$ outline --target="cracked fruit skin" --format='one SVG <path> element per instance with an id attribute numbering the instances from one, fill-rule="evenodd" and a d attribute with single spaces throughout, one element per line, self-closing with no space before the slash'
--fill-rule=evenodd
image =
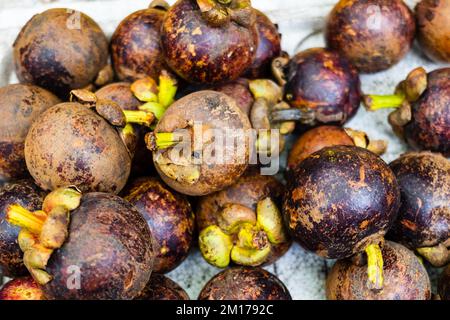
<path id="1" fill-rule="evenodd" d="M 398 218 L 390 232 L 389 235 L 393 240 L 404 244 L 413 249 L 423 247 L 430 247 L 438 245 L 447 241 L 450 237 L 450 162 L 440 154 L 434 154 L 430 152 L 411 152 L 401 156 L 389 165 L 396 176 L 400 187 L 401 195 L 401 206 L 399 212 Z"/>
<path id="2" fill-rule="evenodd" d="M 156 301 L 165 300 L 190 300 L 189 296 L 182 287 L 175 282 L 169 278 L 163 275 L 153 273 L 150 278 L 150 280 L 147 285 L 141 293 L 133 300 L 152 300 Z"/>
<path id="3" fill-rule="evenodd" d="M 299 53 L 291 59 L 287 67 L 285 94 L 286 100 L 293 108 L 297 108 L 308 111 L 310 110 L 315 112 L 315 123 L 330 124 L 342 125 L 354 116 L 360 106 L 361 96 L 361 85 L 359 75 L 356 69 L 343 56 L 336 52 L 321 48 L 314 48 Z"/>
<path id="4" fill-rule="evenodd" d="M 0 116 L 2 120 L 0 124 L 0 181 L 6 182 L 23 178 L 27 175 L 24 152 L 24 142 L 29 129 L 34 120 L 44 111 L 54 105 L 60 102 L 58 98 L 48 91 L 37 86 L 24 84 L 13 84 L 0 88 Z"/>
<path id="5" fill-rule="evenodd" d="M 30 21 L 23 27 L 14 44 L 14 59 L 16 74 L 20 81 L 24 83 L 32 83 L 49 90 L 62 98 L 68 98 L 69 92 L 73 89 L 79 89 L 87 86 L 93 82 L 102 68 L 107 65 L 108 53 L 108 40 L 98 24 L 85 14 L 68 9 L 57 8 L 48 10 L 32 17 Z"/>
<path id="6" fill-rule="evenodd" d="M 115 195 L 103 193 L 89 193 L 82 196 L 80 207 L 71 212 L 71 219 L 69 229 L 69 237 L 60 249 L 54 251 L 47 265 L 46 271 L 54 278 L 42 288 L 47 299 L 58 300 L 126 300 L 133 299 L 143 290 L 151 275 L 154 256 L 154 250 L 151 233 L 143 217 L 130 203 Z M 78 270 L 80 273 L 78 279 L 80 286 L 77 290 L 76 279 Z M 67 283 L 75 285 L 70 287 Z"/>
<path id="7" fill-rule="evenodd" d="M 338 52 L 348 59 L 361 73 L 372 73 L 386 70 L 401 60 L 411 48 L 415 35 L 415 20 L 412 12 L 402 0 L 370 0 L 366 1 L 352 0 L 341 0 L 336 5 L 328 18 L 326 29 L 326 39 L 327 47 Z"/>
<path id="8" fill-rule="evenodd" d="M 289 175 L 287 190 L 283 202 L 283 210 L 290 230 L 297 241 L 306 249 L 326 258 L 341 259 L 348 257 L 363 251 L 368 244 L 380 242 L 395 220 L 400 204 L 400 192 L 395 176 L 388 166 L 379 157 L 363 148 L 348 146 L 336 146 L 325 148 L 311 155 L 298 165 Z"/>
<path id="9" fill-rule="evenodd" d="M 232 267 L 221 272 L 211 279 L 204 287 L 199 295 L 198 300 L 248 300 L 252 301 L 263 300 L 292 300 L 290 293 L 284 284 L 274 275 L 258 267 L 253 268 L 245 267 Z"/>
<path id="10" fill-rule="evenodd" d="M 429 58 L 437 62 L 450 62 L 450 39 L 448 36 L 450 33 L 450 25 L 448 19 L 450 15 L 450 1 L 446 0 L 422 0 L 416 5 L 415 10 L 418 32 L 418 39 L 422 49 Z"/>
<path id="11" fill-rule="evenodd" d="M 28 273 L 23 263 L 23 254 L 18 244 L 17 239 L 19 234 L 20 228 L 9 224 L 6 220 L 6 211 L 9 205 L 18 204 L 31 211 L 41 210 L 44 194 L 34 183 L 31 179 L 17 181 L 13 183 L 9 183 L 0 188 L 0 268 L 4 276 L 12 277 L 16 277 L 24 275 Z"/>
<path id="12" fill-rule="evenodd" d="M 442 274 L 439 283 L 438 287 L 438 291 L 439 295 L 442 300 L 450 300 L 450 265 L 446 267 L 446 268 Z"/>
<path id="13" fill-rule="evenodd" d="M 32 126 L 25 141 L 25 156 L 28 169 L 38 185 L 45 190 L 52 190 L 70 185 L 76 186 L 83 192 L 98 191 L 102 192 L 119 193 L 125 185 L 130 173 L 131 160 L 125 145 L 120 138 L 116 130 L 108 122 L 84 105 L 77 103 L 63 103 L 50 108 L 37 119 Z"/>
<path id="14" fill-rule="evenodd" d="M 163 19 L 166 11 L 153 8 L 149 8 L 144 10 L 140 10 L 131 14 L 122 21 L 117 28 L 114 33 L 111 40 L 111 55 L 114 69 L 119 80 L 124 81 L 132 82 L 148 76 L 156 80 L 165 65 L 163 53 L 160 47 L 160 32 Z"/>
<path id="15" fill-rule="evenodd" d="M 382 252 L 384 264 L 383 272 L 384 274 L 384 286 L 382 290 L 378 291 L 368 289 L 366 285 L 367 281 L 367 265 L 356 265 L 351 259 L 338 260 L 327 277 L 326 288 L 327 299 L 332 300 L 431 300 L 431 284 L 426 270 L 414 253 L 402 245 L 392 242 L 387 241 L 382 248 Z"/>
<path id="16" fill-rule="evenodd" d="M 0 300 L 46 300 L 44 296 L 43 292 L 40 286 L 36 283 L 32 277 L 28 276 L 26 277 L 16 278 L 6 283 L 0 291 Z"/>
<path id="17" fill-rule="evenodd" d="M 178 0 L 168 11 L 163 23 L 161 33 L 161 45 L 167 64 L 183 79 L 192 83 L 221 83 L 235 80 L 245 72 L 251 65 L 256 52 L 258 37 L 255 26 L 247 28 L 232 21 L 220 27 L 211 27 L 203 17 L 195 0 Z"/>
<path id="18" fill-rule="evenodd" d="M 144 217 L 148 224 L 155 242 L 155 248 L 156 256 L 153 268 L 154 272 L 159 273 L 166 273 L 174 269 L 182 263 L 187 257 L 191 248 L 193 238 L 195 219 L 191 206 L 185 197 L 172 191 L 160 181 L 156 178 L 145 177 L 134 180 L 124 193 L 124 198 L 132 204 Z"/>

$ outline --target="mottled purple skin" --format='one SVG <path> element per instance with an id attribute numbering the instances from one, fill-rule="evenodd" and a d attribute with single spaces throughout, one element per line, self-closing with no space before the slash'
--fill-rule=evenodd
<path id="1" fill-rule="evenodd" d="M 433 154 L 429 152 L 422 152 L 420 153 L 408 153 L 391 163 L 390 166 L 396 176 L 400 187 L 401 195 L 401 206 L 399 212 L 398 219 L 388 235 L 395 241 L 400 242 L 413 249 L 423 247 L 430 247 L 438 245 L 447 241 L 450 237 L 450 161 L 438 154 Z"/>
<path id="2" fill-rule="evenodd" d="M 252 301 L 263 300 L 292 300 L 290 293 L 283 283 L 274 275 L 260 268 L 238 267 L 232 267 L 221 272 L 211 279 L 203 288 L 198 298 L 200 300 L 248 300 Z"/>
<path id="3" fill-rule="evenodd" d="M 20 228 L 9 224 L 6 220 L 6 211 L 9 205 L 18 204 L 31 211 L 41 210 L 44 194 L 34 183 L 31 179 L 26 180 L 21 180 L 14 183 L 8 183 L 0 189 L 0 268 L 4 276 L 12 277 L 16 277 L 28 274 L 22 260 L 23 254 L 19 246 L 17 241 Z"/>
<path id="4" fill-rule="evenodd" d="M 401 60 L 411 48 L 415 34 L 415 21 L 413 13 L 402 0 L 341 0 L 336 5 L 328 18 L 325 38 L 329 48 L 338 52 L 349 60 L 360 72 L 369 73 L 378 72 L 389 68 Z"/>
<path id="5" fill-rule="evenodd" d="M 234 22 L 229 23 L 221 27 L 212 27 L 203 18 L 195 0 L 179 0 L 169 10 L 164 20 L 161 32 L 161 45 L 167 64 L 182 78 L 191 83 L 221 83 L 235 80 L 245 72 L 251 65 L 257 48 L 258 38 L 256 27 L 246 28 Z"/>
<path id="6" fill-rule="evenodd" d="M 438 291 L 440 298 L 440 299 L 449 301 L 450 299 L 450 264 L 449 267 L 448 265 L 442 274 L 442 275 L 440 279 L 438 287 Z"/>
<path id="7" fill-rule="evenodd" d="M 43 289 L 46 297 L 53 300 L 126 300 L 135 298 L 144 288 L 150 279 L 154 257 L 154 251 L 151 233 L 142 215 L 130 204 L 118 196 L 102 193 L 89 193 L 82 197 L 80 206 L 72 212 L 68 238 L 61 248 L 53 252 L 46 269 L 53 278 Z M 68 287 L 67 283 L 74 283 L 73 278 L 77 275 L 75 267 L 78 267 L 81 276 L 79 289 Z"/>
<path id="8" fill-rule="evenodd" d="M 361 87 L 359 75 L 356 69 L 344 58 L 337 53 L 321 48 L 314 48 L 299 53 L 292 58 L 287 68 L 287 82 L 285 90 L 286 99 L 292 107 L 304 110 L 311 110 L 315 112 L 317 124 L 331 124 L 342 125 L 355 115 L 359 107 L 361 98 Z"/>
<path id="9" fill-rule="evenodd" d="M 256 15 L 256 27 L 258 32 L 259 40 L 255 56 L 252 64 L 245 74 L 249 78 L 255 79 L 262 78 L 271 78 L 271 64 L 272 60 L 281 55 L 281 36 L 276 25 L 263 13 L 260 11 L 255 9 Z"/>
<path id="10" fill-rule="evenodd" d="M 172 191 L 159 180 L 155 178 L 145 177 L 133 181 L 124 193 L 124 198 L 128 201 L 143 215 L 149 226 L 155 241 L 155 248 L 156 256 L 153 268 L 154 272 L 161 273 L 166 273 L 174 269 L 182 263 L 187 257 L 192 245 L 195 221 L 194 215 L 191 206 L 185 197 Z"/>
<path id="11" fill-rule="evenodd" d="M 379 157 L 363 148 L 351 146 L 334 146 L 324 148 L 305 159 L 289 173 L 287 191 L 284 196 L 283 211 L 290 230 L 297 241 L 306 249 L 326 258 L 341 259 L 351 256 L 364 250 L 367 245 L 379 242 L 395 221 L 400 204 L 400 192 L 395 176 L 386 164 Z"/>
<path id="12" fill-rule="evenodd" d="M 43 112 L 47 109 L 61 101 L 49 91 L 36 86 L 23 84 L 14 84 L 0 88 L 0 117 L 2 120 L 0 123 L 0 181 L 6 182 L 22 178 L 27 175 L 24 152 L 24 142 L 29 129 L 34 120 Z"/>
<path id="13" fill-rule="evenodd" d="M 125 185 L 130 174 L 131 160 L 126 147 L 117 133 L 116 129 L 93 111 L 85 106 L 78 103 L 63 103 L 52 107 L 43 113 L 32 126 L 25 141 L 25 157 L 28 169 L 38 185 L 45 190 L 51 190 L 72 185 L 77 186 L 82 192 L 90 192 L 97 191 L 102 192 L 119 193 Z"/>
<path id="14" fill-rule="evenodd" d="M 119 80 L 132 82 L 148 76 L 158 80 L 161 71 L 164 67 L 164 58 L 160 46 L 160 31 L 163 19 L 166 11 L 153 8 L 151 8 L 135 12 L 128 16 L 120 23 L 112 37 L 111 42 L 111 54 L 114 69 Z"/>
<path id="15" fill-rule="evenodd" d="M 249 89 L 248 82 L 246 79 L 241 78 L 236 81 L 229 83 L 216 86 L 211 89 L 225 94 L 231 97 L 236 101 L 238 107 L 247 115 L 249 115 L 254 102 L 254 97 Z"/>
<path id="16" fill-rule="evenodd" d="M 450 68 L 442 68 L 429 73 L 428 78 L 428 85 L 427 89 L 419 99 L 418 101 L 412 104 L 412 112 L 413 118 L 404 128 L 404 135 L 409 145 L 418 150 L 428 150 L 441 153 L 446 156 L 450 156 Z"/>
<path id="17" fill-rule="evenodd" d="M 142 103 L 136 98 L 130 88 L 131 84 L 127 82 L 117 82 L 105 86 L 95 92 L 98 99 L 110 100 L 116 102 L 124 110 L 137 110 Z"/>
<path id="18" fill-rule="evenodd" d="M 149 282 L 143 291 L 133 300 L 151 300 L 155 301 L 166 300 L 190 300 L 189 296 L 182 287 L 175 282 L 169 278 L 163 275 L 152 273 L 151 277 Z"/>
<path id="19" fill-rule="evenodd" d="M 383 277 L 384 275 L 383 289 L 378 291 L 374 290 L 370 290 L 367 286 L 367 264 L 359 265 L 353 264 L 352 259 L 338 260 L 328 276 L 326 290 L 327 298 L 331 300 L 431 300 L 431 284 L 426 270 L 414 253 L 403 246 L 393 242 L 386 242 L 382 249 L 383 263 Z"/>
<path id="20" fill-rule="evenodd" d="M 31 18 L 21 31 L 14 44 L 14 58 L 16 73 L 21 82 L 35 84 L 51 91 L 62 98 L 67 98 L 70 90 L 86 87 L 95 80 L 100 70 L 107 64 L 108 54 L 108 42 L 106 36 L 96 22 L 86 15 L 69 9 L 58 8 L 48 10 Z"/>

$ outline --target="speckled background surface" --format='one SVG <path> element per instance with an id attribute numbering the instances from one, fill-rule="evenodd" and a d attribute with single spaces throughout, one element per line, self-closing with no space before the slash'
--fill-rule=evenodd
<path id="1" fill-rule="evenodd" d="M 13 71 L 11 48 L 13 42 L 20 29 L 32 15 L 52 7 L 66 7 L 82 11 L 94 18 L 110 36 L 120 21 L 128 14 L 147 6 L 150 1 L 142 0 L 125 1 L 121 0 L 79 0 L 75 1 L 53 0 L 0 0 L 0 86 L 17 81 Z M 278 24 L 283 35 L 283 48 L 291 54 L 310 47 L 323 46 L 323 36 L 320 32 L 310 37 L 299 46 L 297 45 L 310 34 L 321 29 L 326 16 L 337 1 L 333 0 L 253 0 L 253 5 L 265 12 Z M 304 251 L 300 246 L 294 244 L 287 254 L 276 263 L 266 269 L 276 274 L 288 287 L 294 299 L 324 299 L 324 284 L 326 273 L 332 262 L 324 260 Z M 390 93 L 399 81 L 403 79 L 410 70 L 423 65 L 429 72 L 441 66 L 426 60 L 416 47 L 403 61 L 388 71 L 373 75 L 362 75 L 363 91 L 370 93 Z M 388 151 L 383 157 L 387 162 L 391 161 L 407 150 L 406 145 L 394 136 L 386 120 L 389 110 L 369 114 L 361 107 L 356 117 L 346 125 L 351 128 L 365 130 L 372 139 L 383 139 L 389 141 Z M 205 263 L 198 250 L 194 249 L 188 259 L 178 268 L 168 275 L 184 287 L 192 299 L 195 299 L 203 286 L 212 276 L 221 271 Z M 417 0 L 405 1 L 412 7 Z M 432 271 L 433 279 L 437 271 Z"/>

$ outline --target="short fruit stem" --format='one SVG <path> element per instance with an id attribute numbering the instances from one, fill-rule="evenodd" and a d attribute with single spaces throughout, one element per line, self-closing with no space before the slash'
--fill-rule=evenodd
<path id="1" fill-rule="evenodd" d="M 400 108 L 405 101 L 405 95 L 367 95 L 363 97 L 363 102 L 367 110 L 372 111 L 389 108 Z"/>
<path id="2" fill-rule="evenodd" d="M 156 116 L 152 113 L 144 111 L 135 111 L 125 110 L 122 112 L 124 112 L 127 124 L 128 123 L 133 123 L 150 127 Z"/>
<path id="3" fill-rule="evenodd" d="M 141 111 L 152 113 L 158 120 L 161 119 L 164 114 L 166 110 L 167 109 L 160 104 L 156 102 L 148 102 L 143 105 L 140 106 L 139 109 Z"/>
<path id="4" fill-rule="evenodd" d="M 41 233 L 45 220 L 33 213 L 19 205 L 15 204 L 11 205 L 7 208 L 6 219 L 10 224 L 14 225 L 27 230 L 34 234 L 38 235 Z"/>
<path id="5" fill-rule="evenodd" d="M 303 124 L 309 124 L 313 123 L 315 119 L 315 115 L 313 111 L 304 111 L 300 109 L 296 108 L 292 108 L 288 109 L 278 110 L 273 110 L 271 113 L 271 120 L 274 122 L 288 122 L 292 121 L 299 122 Z"/>
<path id="6" fill-rule="evenodd" d="M 179 137 L 174 133 L 158 133 L 152 132 L 147 134 L 145 138 L 146 140 L 147 148 L 152 151 L 155 151 L 161 149 L 166 149 L 171 147 L 179 143 L 180 141 L 180 137 Z"/>
<path id="7" fill-rule="evenodd" d="M 369 289 L 374 290 L 381 290 L 383 287 L 384 278 L 383 280 L 383 260 L 381 248 L 378 244 L 369 244 L 365 249 L 367 256 L 367 261 L 368 267 L 367 271 L 368 277 L 368 285 Z"/>

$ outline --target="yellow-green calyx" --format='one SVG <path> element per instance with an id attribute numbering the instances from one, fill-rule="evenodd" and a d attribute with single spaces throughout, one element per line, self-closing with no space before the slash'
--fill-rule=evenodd
<path id="1" fill-rule="evenodd" d="M 18 238 L 18 242 L 21 249 L 24 253 L 23 261 L 25 266 L 33 277 L 39 284 L 43 285 L 51 281 L 52 277 L 45 270 L 48 262 L 54 250 L 60 248 L 64 243 L 67 238 L 70 219 L 70 211 L 75 210 L 80 204 L 82 194 L 76 188 L 61 188 L 50 193 L 45 199 L 41 210 L 35 212 L 31 212 L 17 204 L 10 205 L 7 209 L 6 218 L 8 222 L 21 228 Z"/>
<path id="2" fill-rule="evenodd" d="M 442 243 L 433 247 L 425 247 L 417 248 L 417 252 L 435 267 L 443 267 L 450 263 L 450 251 L 446 244 Z"/>
<path id="3" fill-rule="evenodd" d="M 353 141 L 355 145 L 355 146 L 367 149 L 372 152 L 378 155 L 380 155 L 384 154 L 387 148 L 387 142 L 383 140 L 370 140 L 366 133 L 362 131 L 355 130 L 348 128 L 344 128 L 345 131 L 348 135 Z"/>
<path id="4" fill-rule="evenodd" d="M 258 266 L 266 262 L 270 255 L 274 246 L 287 242 L 288 238 L 284 229 L 280 213 L 272 199 L 268 197 L 258 202 L 256 212 L 244 206 L 237 204 L 232 204 L 226 205 L 218 215 L 217 224 L 208 226 L 200 232 L 199 241 L 200 251 L 207 262 L 217 267 L 224 268 L 228 266 L 231 261 L 237 264 L 247 266 Z"/>
<path id="5" fill-rule="evenodd" d="M 383 260 L 381 248 L 378 244 L 369 244 L 365 249 L 367 257 L 367 270 L 368 280 L 367 285 L 369 289 L 374 290 L 379 290 L 383 289 L 384 278 L 383 275 Z"/>

